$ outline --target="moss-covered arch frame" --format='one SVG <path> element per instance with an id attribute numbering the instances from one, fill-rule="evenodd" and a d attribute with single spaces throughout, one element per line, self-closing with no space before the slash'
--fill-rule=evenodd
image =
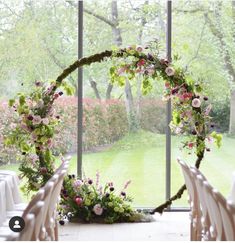
<path id="1" fill-rule="evenodd" d="M 195 166 L 199 168 L 200 164 L 204 157 L 205 152 L 210 150 L 209 143 L 213 140 L 220 147 L 222 137 L 213 130 L 210 114 L 211 106 L 206 96 L 202 94 L 203 89 L 201 84 L 195 81 L 180 67 L 175 66 L 167 60 L 159 58 L 159 51 L 156 44 L 152 43 L 144 48 L 140 46 L 132 46 L 115 50 L 108 50 L 86 57 L 81 58 L 65 69 L 56 79 L 49 84 L 38 81 L 35 84 L 36 88 L 28 94 L 19 93 L 17 99 L 12 99 L 8 101 L 13 113 L 14 112 L 18 113 L 19 122 L 12 131 L 5 139 L 5 145 L 13 145 L 17 147 L 21 153 L 22 159 L 19 169 L 22 173 L 22 176 L 26 178 L 26 184 L 23 188 L 26 194 L 32 191 L 36 191 L 48 181 L 54 173 L 55 167 L 54 168 L 55 157 L 52 152 L 52 145 L 56 127 L 60 119 L 57 115 L 53 114 L 53 106 L 56 99 L 63 95 L 63 91 L 72 94 L 70 85 L 65 80 L 68 76 L 78 68 L 95 63 L 111 60 L 114 64 L 110 69 L 110 78 L 111 82 L 120 86 L 124 86 L 127 79 L 134 83 L 137 76 L 142 79 L 142 91 L 144 95 L 150 92 L 155 82 L 163 82 L 165 86 L 164 93 L 164 98 L 172 101 L 172 120 L 170 124 L 171 130 L 177 134 L 184 134 L 186 139 L 183 145 L 184 149 L 189 150 L 190 153 L 194 152 L 196 156 Z M 156 212 L 161 213 L 172 204 L 172 202 L 180 198 L 187 187 L 183 184 L 174 195 L 153 210 L 152 213 Z"/>
<path id="2" fill-rule="evenodd" d="M 159 59 L 153 52 L 149 52 L 149 48 L 144 48 L 140 46 L 133 46 L 112 51 L 107 50 L 87 57 L 84 57 L 76 61 L 68 67 L 57 77 L 56 82 L 57 86 L 55 86 L 54 91 L 56 91 L 56 87 L 69 75 L 78 68 L 90 64 L 104 61 L 108 59 L 114 59 L 114 65 L 110 70 L 112 83 L 117 83 L 122 86 L 125 78 L 133 79 L 137 75 L 142 75 L 143 80 L 142 85 L 142 90 L 144 94 L 148 93 L 152 86 L 154 81 L 160 78 L 165 81 L 165 98 L 173 100 L 173 118 L 171 126 L 172 130 L 178 133 L 190 134 L 191 138 L 183 145 L 188 149 L 193 150 L 194 148 L 196 156 L 195 167 L 199 168 L 200 164 L 204 157 L 205 152 L 210 150 L 205 143 L 213 137 L 218 145 L 220 146 L 221 136 L 211 131 L 211 118 L 209 114 L 211 107 L 206 96 L 202 95 L 202 88 L 201 84 L 195 82 L 188 76 L 184 72 L 182 68 L 174 68 L 172 64 L 165 59 Z M 153 210 L 152 213 L 156 212 L 161 213 L 172 204 L 172 202 L 180 198 L 185 190 L 187 185 L 182 185 L 174 195 Z M 181 126 L 185 124 L 185 128 Z"/>

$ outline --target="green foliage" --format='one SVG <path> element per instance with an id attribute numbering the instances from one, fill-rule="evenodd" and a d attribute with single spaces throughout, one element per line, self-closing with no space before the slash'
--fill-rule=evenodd
<path id="1" fill-rule="evenodd" d="M 211 137 L 215 140 L 214 141 L 218 148 L 220 148 L 222 144 L 222 134 L 219 134 L 214 131 L 211 133 Z"/>

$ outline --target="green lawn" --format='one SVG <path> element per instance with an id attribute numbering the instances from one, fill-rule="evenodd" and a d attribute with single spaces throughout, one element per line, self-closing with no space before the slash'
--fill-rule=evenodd
<path id="1" fill-rule="evenodd" d="M 136 134 L 128 135 L 116 143 L 110 148 L 102 152 L 88 153 L 83 155 L 83 172 L 86 177 L 94 177 L 98 170 L 101 174 L 101 182 L 113 181 L 116 189 L 121 191 L 122 185 L 129 179 L 133 180 L 127 192 L 134 197 L 135 206 L 155 206 L 164 201 L 165 193 L 165 136 L 142 131 Z M 235 171 L 235 158 L 234 153 L 235 143 L 235 139 L 224 136 L 222 149 L 218 149 L 213 146 L 212 152 L 206 153 L 206 157 L 202 164 L 201 169 L 214 186 L 218 188 L 224 195 L 228 194 L 230 190 L 232 177 L 232 172 Z M 194 164 L 195 156 L 186 154 L 179 151 L 180 138 L 172 137 L 172 193 L 176 191 L 183 182 L 183 178 L 176 160 L 178 156 L 182 158 L 189 163 Z M 71 159 L 70 172 L 73 173 L 76 171 L 76 155 Z M 187 206 L 186 193 L 183 198 L 175 203 L 176 206 Z M 17 171 L 18 165 L 2 166 L 1 169 L 11 169 Z"/>

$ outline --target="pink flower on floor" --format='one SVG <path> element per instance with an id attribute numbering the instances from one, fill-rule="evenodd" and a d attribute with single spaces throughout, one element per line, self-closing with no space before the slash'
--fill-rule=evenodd
<path id="1" fill-rule="evenodd" d="M 137 46 L 136 49 L 136 51 L 141 52 L 143 51 L 143 48 L 141 46 Z"/>
<path id="2" fill-rule="evenodd" d="M 201 106 L 201 102 L 200 99 L 196 98 L 195 97 L 192 101 L 192 106 L 196 108 L 199 108 Z"/>
<path id="3" fill-rule="evenodd" d="M 81 186 L 82 185 L 82 181 L 80 180 L 76 180 L 73 184 L 73 186 L 77 188 Z"/>
<path id="4" fill-rule="evenodd" d="M 175 70 L 171 67 L 167 67 L 165 70 L 166 74 L 169 76 L 173 76 L 175 74 Z"/>
<path id="5" fill-rule="evenodd" d="M 137 64 L 137 66 L 142 66 L 147 62 L 143 59 L 139 60 L 139 62 Z"/>
<path id="6" fill-rule="evenodd" d="M 125 184 L 124 186 L 124 190 L 128 187 L 131 182 L 131 180 L 128 180 Z"/>
<path id="7" fill-rule="evenodd" d="M 76 204 L 79 206 L 83 203 L 83 199 L 79 197 L 76 197 L 75 200 Z"/>
<path id="8" fill-rule="evenodd" d="M 96 215 L 102 215 L 103 211 L 103 209 L 100 204 L 96 204 L 93 208 L 93 210 Z"/>

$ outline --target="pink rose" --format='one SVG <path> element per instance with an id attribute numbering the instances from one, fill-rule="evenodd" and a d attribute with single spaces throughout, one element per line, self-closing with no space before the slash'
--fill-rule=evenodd
<path id="1" fill-rule="evenodd" d="M 192 106 L 196 108 L 199 108 L 201 106 L 201 102 L 200 99 L 196 98 L 195 97 L 192 101 Z"/>
<path id="2" fill-rule="evenodd" d="M 83 199 L 79 197 L 76 197 L 75 200 L 76 204 L 79 206 L 83 203 Z"/>
<path id="3" fill-rule="evenodd" d="M 100 204 L 96 204 L 93 208 L 93 210 L 96 215 L 102 215 L 103 211 L 103 209 Z"/>
<path id="4" fill-rule="evenodd" d="M 166 74 L 169 76 L 173 76 L 175 74 L 175 70 L 171 67 L 167 67 L 165 70 Z"/>

